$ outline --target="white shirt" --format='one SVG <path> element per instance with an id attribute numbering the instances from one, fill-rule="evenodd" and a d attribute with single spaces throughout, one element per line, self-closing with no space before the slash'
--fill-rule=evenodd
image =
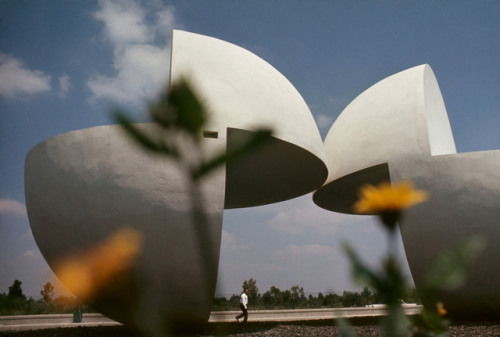
<path id="1" fill-rule="evenodd" d="M 247 308 L 248 300 L 248 296 L 244 293 L 242 293 L 240 297 L 240 303 L 246 308 Z"/>

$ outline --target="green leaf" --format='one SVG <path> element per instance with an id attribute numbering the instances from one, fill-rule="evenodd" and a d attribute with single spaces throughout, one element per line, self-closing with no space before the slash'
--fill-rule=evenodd
<path id="1" fill-rule="evenodd" d="M 351 263 L 352 274 L 355 280 L 358 284 L 365 285 L 370 285 L 379 291 L 379 286 L 380 282 L 379 278 L 374 272 L 364 265 L 359 257 L 352 247 L 349 244 L 345 243 L 342 246 Z"/>
<path id="2" fill-rule="evenodd" d="M 394 337 L 407 336 L 411 325 L 409 319 L 407 318 L 401 305 L 397 304 L 389 307 L 389 314 L 381 318 L 381 326 L 385 337 Z"/>
<path id="3" fill-rule="evenodd" d="M 341 337 L 355 337 L 356 335 L 353 331 L 353 329 L 348 320 L 344 319 L 345 318 L 341 318 L 336 320 L 336 324 L 339 330 L 339 333 Z"/>
<path id="4" fill-rule="evenodd" d="M 208 117 L 203 106 L 190 86 L 186 81 L 182 80 L 171 87 L 168 96 L 168 108 L 164 113 L 168 115 L 165 119 L 168 120 L 172 120 L 177 128 L 184 130 L 191 134 L 199 136 L 200 131 L 207 121 Z"/>
<path id="5" fill-rule="evenodd" d="M 175 151 L 167 148 L 163 143 L 159 142 L 152 138 L 145 132 L 141 130 L 127 117 L 121 112 L 117 110 L 115 113 L 115 119 L 132 138 L 138 143 L 147 149 L 155 152 L 159 152 L 167 154 L 174 155 Z"/>
<path id="6" fill-rule="evenodd" d="M 438 255 L 428 273 L 424 283 L 426 288 L 432 289 L 451 290 L 457 289 L 464 285 L 466 278 L 468 269 L 472 264 L 484 248 L 484 240 L 479 237 L 471 237 L 473 238 L 458 242 Z"/>
<path id="7" fill-rule="evenodd" d="M 166 92 L 162 93 L 157 102 L 150 106 L 149 110 L 149 114 L 153 122 L 165 129 L 168 129 L 172 127 L 174 123 L 175 115 L 172 115 L 171 111 L 169 111 L 169 95 L 167 90 Z"/>
<path id="8" fill-rule="evenodd" d="M 437 310 L 430 310 L 425 307 L 420 314 L 414 318 L 416 327 L 420 330 L 428 331 L 429 335 L 436 336 L 447 336 L 447 332 L 450 322 L 449 320 L 438 314 Z"/>

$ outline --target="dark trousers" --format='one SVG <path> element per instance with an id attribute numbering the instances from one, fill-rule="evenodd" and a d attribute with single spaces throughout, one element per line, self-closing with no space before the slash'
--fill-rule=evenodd
<path id="1" fill-rule="evenodd" d="M 244 317 L 244 318 L 243 322 L 247 322 L 248 316 L 248 312 L 247 308 L 245 308 L 243 304 L 240 304 L 240 308 L 242 311 L 243 312 L 239 315 L 235 317 L 238 319 L 239 319 L 243 317 Z"/>

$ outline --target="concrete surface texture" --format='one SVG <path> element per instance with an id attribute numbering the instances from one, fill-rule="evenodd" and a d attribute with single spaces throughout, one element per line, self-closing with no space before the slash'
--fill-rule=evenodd
<path id="1" fill-rule="evenodd" d="M 25 169 L 25 189 L 27 210 L 34 237 L 44 257 L 53 270 L 59 259 L 77 252 L 84 251 L 105 240 L 122 227 L 130 227 L 142 234 L 143 242 L 139 256 L 125 278 L 101 291 L 89 304 L 114 320 L 133 326 L 155 326 L 208 320 L 216 283 L 224 208 L 246 207 L 280 201 L 310 192 L 320 187 L 327 176 L 323 144 L 312 115 L 297 91 L 282 75 L 260 58 L 232 44 L 200 35 L 176 31 L 173 40 L 171 75 L 172 83 L 185 76 L 208 106 L 211 119 L 207 129 L 211 136 L 203 139 L 203 156 L 209 156 L 229 148 L 262 125 L 274 129 L 273 142 L 241 161 L 221 168 L 201 181 L 199 191 L 189 184 L 185 173 L 176 161 L 145 152 L 124 135 L 119 126 L 109 125 L 74 131 L 53 137 L 33 147 L 27 155 Z M 192 193 L 200 198 L 206 222 L 193 221 Z M 154 124 L 143 124 L 142 128 L 157 133 Z"/>
<path id="2" fill-rule="evenodd" d="M 219 133 L 220 137 L 227 137 L 227 146 L 230 147 L 241 138 L 260 127 L 272 128 L 274 136 L 273 142 L 267 149 L 254 153 L 242 162 L 228 164 L 226 178 L 226 197 L 225 208 L 248 207 L 286 200 L 309 192 L 321 186 L 327 175 L 324 150 L 320 134 L 313 117 L 302 97 L 288 80 L 273 67 L 256 55 L 242 48 L 218 39 L 188 32 L 175 30 L 173 36 L 171 79 L 172 84 L 184 78 L 192 85 L 210 112 L 210 120 L 207 128 Z"/>
<path id="3" fill-rule="evenodd" d="M 500 310 L 500 227 L 497 222 L 500 217 L 500 151 L 486 151 L 457 154 L 445 106 L 436 78 L 429 65 L 422 65 L 401 72 L 385 79 L 369 88 L 348 105 L 331 128 L 324 142 L 329 172 L 329 176 L 324 186 L 314 193 L 313 199 L 317 205 L 336 212 L 353 213 L 352 206 L 358 197 L 359 188 L 365 184 L 377 184 L 383 181 L 412 180 L 417 188 L 429 191 L 429 201 L 412 208 L 406 213 L 400 225 L 405 250 L 414 281 L 418 287 L 438 254 L 444 249 L 465 239 L 478 235 L 485 240 L 487 246 L 469 271 L 466 284 L 460 288 L 438 294 L 451 314 L 497 314 Z"/>
<path id="4" fill-rule="evenodd" d="M 138 315 L 145 315 L 152 320 L 158 315 L 175 316 L 177 312 L 190 312 L 194 319 L 203 320 L 207 317 L 216 281 L 224 202 L 224 168 L 202 181 L 200 187 L 207 224 L 193 224 L 191 196 L 186 177 L 176 162 L 170 159 L 146 153 L 123 134 L 120 126 L 112 125 L 74 131 L 54 137 L 35 146 L 27 155 L 25 171 L 26 202 L 33 235 L 44 257 L 53 270 L 62 257 L 90 249 L 124 227 L 133 228 L 141 234 L 143 242 L 141 252 L 126 284 L 113 284 L 114 292 L 101 292 L 91 305 L 111 318 L 123 322 L 134 322 Z M 199 236 L 199 230 L 205 230 L 202 241 Z"/>

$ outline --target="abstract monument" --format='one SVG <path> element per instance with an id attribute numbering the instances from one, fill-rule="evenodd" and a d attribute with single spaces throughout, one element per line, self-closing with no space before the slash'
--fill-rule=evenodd
<path id="1" fill-rule="evenodd" d="M 193 223 L 186 177 L 174 160 L 144 152 L 123 133 L 120 126 L 110 125 L 74 131 L 53 137 L 33 147 L 27 155 L 25 169 L 26 202 L 32 231 L 43 256 L 51 267 L 63 256 L 87 249 L 97 242 L 101 242 L 123 226 L 131 227 L 142 234 L 143 246 L 128 281 L 101 295 L 91 303 L 95 308 L 111 318 L 132 326 L 189 322 L 207 322 L 216 284 L 222 226 L 223 209 L 248 207 L 281 201 L 308 193 L 320 187 L 327 177 L 323 143 L 313 117 L 301 96 L 283 75 L 257 56 L 235 45 L 209 37 L 181 31 L 174 31 L 171 67 L 171 83 L 183 78 L 192 85 L 203 101 L 211 117 L 203 141 L 206 155 L 229 148 L 257 128 L 264 126 L 274 129 L 273 138 L 269 144 L 241 160 L 216 171 L 201 182 L 202 202 L 208 224 L 202 241 L 196 236 L 198 223 Z M 154 124 L 145 124 L 141 127 L 154 130 Z"/>
<path id="2" fill-rule="evenodd" d="M 496 314 L 500 309 L 500 150 L 457 154 L 449 120 L 436 78 L 428 65 L 422 65 L 404 71 L 387 78 L 369 88 L 348 105 L 332 126 L 324 142 L 329 176 L 323 187 L 315 192 L 313 198 L 316 204 L 331 211 L 353 214 L 352 206 L 357 199 L 359 188 L 365 184 L 377 184 L 382 181 L 412 180 L 416 186 L 429 192 L 429 200 L 410 209 L 405 215 L 400 227 L 406 254 L 413 277 L 417 287 L 438 253 L 445 248 L 471 236 L 480 235 L 487 241 L 485 250 L 469 272 L 467 284 L 461 289 L 440 295 L 448 311 L 457 314 Z"/>
<path id="3" fill-rule="evenodd" d="M 213 38 L 176 30 L 173 35 L 170 83 L 186 78 L 205 105 L 211 117 L 204 133 L 203 146 L 206 155 L 227 150 L 263 125 L 274 130 L 272 141 L 240 162 L 227 164 L 200 182 L 201 200 L 206 221 L 203 240 L 195 234 L 201 229 L 192 217 L 191 191 L 186 183 L 186 176 L 174 160 L 145 152 L 129 139 L 116 124 L 74 131 L 53 137 L 33 147 L 26 157 L 25 176 L 26 204 L 33 234 L 44 257 L 53 269 L 61 257 L 86 250 L 126 225 L 142 234 L 143 246 L 125 281 L 91 302 L 95 308 L 111 318 L 132 326 L 147 326 L 153 324 L 175 325 L 184 322 L 207 322 L 215 289 L 224 209 L 256 206 L 285 200 L 314 191 L 315 204 L 332 211 L 351 213 L 360 185 L 388 180 L 412 179 L 418 187 L 429 191 L 430 201 L 408 210 L 401 229 L 408 261 L 417 286 L 426 268 L 440 249 L 470 235 L 483 234 L 488 241 L 488 248 L 475 265 L 465 288 L 444 297 L 448 309 L 500 310 L 500 247 L 498 242 L 500 210 L 500 150 L 457 154 L 447 114 L 436 79 L 429 65 L 419 66 L 389 77 L 365 91 L 342 112 L 323 143 L 311 113 L 301 96 L 283 75 L 257 56 L 235 45 Z M 142 128 L 156 132 L 154 124 L 142 124 Z"/>

